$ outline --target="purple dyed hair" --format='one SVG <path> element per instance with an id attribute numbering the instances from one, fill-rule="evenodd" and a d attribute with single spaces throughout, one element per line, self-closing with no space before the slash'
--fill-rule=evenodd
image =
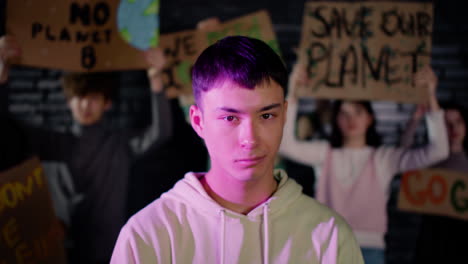
<path id="1" fill-rule="evenodd" d="M 231 36 L 221 39 L 204 50 L 198 58 L 193 67 L 192 72 L 192 84 L 195 101 L 200 107 L 202 93 L 208 91 L 221 81 L 229 80 L 242 87 L 249 89 L 253 89 L 258 85 L 266 81 L 268 82 L 272 80 L 279 84 L 283 89 L 284 96 L 286 93 L 288 74 L 284 64 L 278 55 L 264 42 L 260 40 L 243 36 Z"/>

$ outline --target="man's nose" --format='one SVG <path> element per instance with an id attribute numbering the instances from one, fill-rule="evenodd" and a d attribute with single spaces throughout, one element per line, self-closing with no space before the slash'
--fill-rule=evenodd
<path id="1" fill-rule="evenodd" d="M 240 144 L 242 148 L 250 149 L 254 148 L 258 145 L 259 141 L 258 136 L 258 127 L 256 123 L 252 121 L 247 121 L 241 126 L 239 140 L 240 140 Z"/>
<path id="2" fill-rule="evenodd" d="M 84 109 L 88 108 L 90 104 L 90 100 L 86 98 L 82 98 L 79 103 L 81 108 Z"/>

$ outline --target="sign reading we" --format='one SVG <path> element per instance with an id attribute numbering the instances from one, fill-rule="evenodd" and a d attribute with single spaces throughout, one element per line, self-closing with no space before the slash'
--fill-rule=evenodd
<path id="1" fill-rule="evenodd" d="M 53 210 L 52 204 L 43 171 L 37 158 L 32 158 L 13 168 L 0 174 L 0 263 L 62 264 L 66 263 L 65 252 L 62 239 L 63 233 L 60 229 Z"/>
<path id="2" fill-rule="evenodd" d="M 168 59 L 168 67 L 163 71 L 164 77 L 165 87 L 175 88 L 183 94 L 191 96 L 192 92 L 191 81 L 191 70 L 199 54 L 207 47 L 223 37 L 231 35 L 243 35 L 263 40 L 279 53 L 279 46 L 273 30 L 272 24 L 269 15 L 264 9 L 235 19 L 229 20 L 221 24 L 217 30 L 213 31 L 207 31 L 191 30 L 161 35 L 160 40 L 160 45 Z"/>
<path id="3" fill-rule="evenodd" d="M 139 1 L 124 1 L 125 8 L 119 9 L 120 0 L 47 0 L 43 1 L 25 0 L 7 1 L 7 14 L 6 29 L 7 33 L 15 36 L 22 48 L 22 57 L 14 63 L 27 66 L 41 67 L 83 72 L 140 69 L 148 68 L 142 53 L 135 47 L 143 47 L 134 37 L 145 38 L 140 34 L 151 34 L 149 42 L 156 45 L 158 40 L 157 17 L 159 6 L 157 0 L 151 0 Z M 134 29 L 136 23 L 141 23 L 148 20 L 147 27 Z M 136 18 L 133 13 L 142 14 Z"/>
<path id="4" fill-rule="evenodd" d="M 274 50 L 280 55 L 279 45 L 274 32 L 270 17 L 267 11 L 261 9 L 260 11 L 228 21 L 222 24 L 221 29 L 214 31 L 208 31 L 204 34 L 208 43 L 206 44 L 210 45 L 222 38 L 231 35 L 241 35 L 263 40 L 265 42 Z"/>
<path id="5" fill-rule="evenodd" d="M 400 191 L 398 201 L 398 208 L 402 210 L 421 213 L 434 214 L 448 216 L 461 219 L 468 220 L 468 175 L 447 170 L 439 169 L 425 169 L 427 170 L 410 171 L 403 174 L 400 187 Z"/>
<path id="6" fill-rule="evenodd" d="M 160 46 L 163 50 L 167 60 L 167 64 L 163 72 L 163 78 L 165 89 L 175 89 L 181 93 L 187 95 L 191 94 L 191 69 L 201 51 L 205 45 L 199 33 L 193 29 L 185 31 L 161 35 L 160 40 Z"/>
<path id="7" fill-rule="evenodd" d="M 298 88 L 298 95 L 328 98 L 386 100 L 414 103 L 421 102 L 427 98 L 427 94 L 424 90 L 415 88 L 411 78 L 417 70 L 430 62 L 431 40 L 433 19 L 432 4 L 428 3 L 376 2 L 308 2 L 305 7 L 300 48 L 300 62 L 306 64 L 308 73 L 312 83 L 307 87 Z"/>

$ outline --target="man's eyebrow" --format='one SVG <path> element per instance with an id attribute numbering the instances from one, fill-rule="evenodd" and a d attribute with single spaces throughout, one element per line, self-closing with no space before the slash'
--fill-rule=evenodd
<path id="1" fill-rule="evenodd" d="M 269 105 L 262 108 L 257 112 L 260 112 L 267 111 L 272 109 L 280 107 L 282 105 L 279 103 L 276 103 Z"/>
<path id="2" fill-rule="evenodd" d="M 241 113 L 242 111 L 232 108 L 228 107 L 218 107 L 217 110 L 220 110 L 225 112 L 234 113 Z"/>
<path id="3" fill-rule="evenodd" d="M 282 105 L 279 103 L 273 103 L 275 104 L 268 105 L 264 107 L 263 107 L 259 110 L 256 112 L 262 112 L 270 110 L 276 108 L 278 108 Z M 231 113 L 243 113 L 243 111 L 236 109 L 228 107 L 220 107 L 216 109 L 218 110 Z"/>

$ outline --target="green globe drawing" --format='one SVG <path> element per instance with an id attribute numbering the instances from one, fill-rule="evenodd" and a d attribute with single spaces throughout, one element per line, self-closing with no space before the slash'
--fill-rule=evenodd
<path id="1" fill-rule="evenodd" d="M 122 38 L 131 45 L 141 50 L 146 50 L 149 48 L 157 46 L 159 41 L 159 0 L 121 0 L 117 13 L 117 24 L 119 32 Z"/>

